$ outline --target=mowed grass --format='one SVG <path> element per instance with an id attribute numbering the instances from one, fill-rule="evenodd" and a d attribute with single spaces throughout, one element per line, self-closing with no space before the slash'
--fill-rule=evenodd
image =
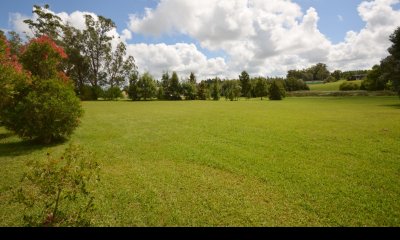
<path id="1" fill-rule="evenodd" d="M 307 85 L 309 86 L 311 91 L 338 91 L 340 90 L 339 87 L 342 83 L 346 82 L 346 80 L 339 80 L 339 81 L 328 83 L 310 84 Z M 358 84 L 360 87 L 362 80 L 353 80 L 355 81 L 350 81 L 350 82 Z"/>
<path id="2" fill-rule="evenodd" d="M 136 102 L 84 102 L 85 114 L 82 123 L 70 140 L 94 152 L 96 160 L 101 164 L 101 180 L 95 191 L 97 211 L 92 217 L 95 225 L 100 226 L 400 226 L 400 102 L 398 97 L 306 98 L 287 98 L 283 101 L 241 100 L 237 102 L 224 101 Z M 10 202 L 10 187 L 18 186 L 19 180 L 26 168 L 26 162 L 32 159 L 44 159 L 47 152 L 59 156 L 69 143 L 45 147 L 22 141 L 0 127 L 0 226 L 21 226 L 23 212 L 20 205 Z"/>

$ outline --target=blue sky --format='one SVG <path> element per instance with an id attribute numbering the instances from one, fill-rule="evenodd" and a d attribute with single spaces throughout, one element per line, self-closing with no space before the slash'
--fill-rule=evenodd
<path id="1" fill-rule="evenodd" d="M 400 0 L 293 0 L 289 1 L 279 0 L 164 0 L 160 2 L 156 0 L 71 0 L 67 1 L 53 0 L 42 1 L 28 0 L 1 0 L 0 5 L 0 28 L 4 30 L 18 29 L 14 13 L 28 17 L 32 17 L 32 6 L 48 3 L 52 11 L 56 13 L 66 12 L 70 17 L 73 12 L 90 12 L 110 18 L 116 23 L 118 33 L 128 32 L 133 37 L 124 39 L 128 45 L 128 53 L 135 56 L 138 64 L 144 71 L 152 71 L 157 77 L 163 70 L 174 70 L 186 75 L 192 70 L 204 77 L 215 76 L 235 77 L 240 70 L 247 70 L 254 75 L 266 75 L 283 76 L 288 69 L 307 67 L 318 62 L 327 63 L 330 69 L 366 69 L 371 67 L 387 54 L 386 50 L 390 44 L 388 37 L 400 23 Z M 151 9 L 146 13 L 145 8 Z"/>
<path id="2" fill-rule="evenodd" d="M 158 5 L 158 0 L 99 0 L 70 0 L 66 1 L 54 0 L 41 1 L 29 0 L 2 0 L 0 3 L 0 28 L 5 29 L 10 29 L 9 18 L 9 14 L 18 12 L 30 16 L 33 4 L 43 5 L 46 3 L 50 5 L 51 9 L 55 12 L 65 12 L 70 13 L 78 10 L 91 12 L 111 18 L 117 25 L 118 31 L 126 28 L 129 14 L 137 14 L 142 15 L 145 8 L 154 8 Z M 351 30 L 358 31 L 365 25 L 358 15 L 357 7 L 363 0 L 293 0 L 298 3 L 304 11 L 313 6 L 318 12 L 320 19 L 318 23 L 321 32 L 327 36 L 332 42 L 336 43 L 342 41 L 347 31 Z M 164 36 L 163 38 L 145 37 L 138 35 L 132 39 L 132 42 L 145 42 L 152 43 L 163 42 L 168 43 L 194 41 L 186 36 Z M 339 19 L 338 15 L 342 16 L 343 20 Z"/>

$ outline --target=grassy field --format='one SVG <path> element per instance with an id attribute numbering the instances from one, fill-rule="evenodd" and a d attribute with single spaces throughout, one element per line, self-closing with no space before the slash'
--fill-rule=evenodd
<path id="1" fill-rule="evenodd" d="M 102 226 L 400 226 L 400 102 L 398 97 L 341 97 L 306 98 L 287 98 L 283 101 L 242 100 L 237 102 L 224 101 L 136 102 L 84 102 L 85 114 L 82 124 L 73 135 L 70 141 L 77 143 L 94 152 L 97 160 L 101 165 L 101 181 L 95 192 L 97 210 L 93 218 L 95 225 Z M 69 143 L 45 147 L 22 141 L 0 127 L 0 226 L 22 226 L 22 211 L 20 205 L 10 202 L 9 188 L 17 185 L 29 159 L 44 159 L 47 152 L 58 156 Z"/>
<path id="2" fill-rule="evenodd" d="M 309 84 L 307 85 L 309 86 L 311 91 L 339 91 L 339 87 L 342 83 L 346 81 L 347 80 L 338 80 L 340 81 L 329 83 Z M 359 85 L 361 85 L 362 80 L 361 80 L 350 81 Z"/>

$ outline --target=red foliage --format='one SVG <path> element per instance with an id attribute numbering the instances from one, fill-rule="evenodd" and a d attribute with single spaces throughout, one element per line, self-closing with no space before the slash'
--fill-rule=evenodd
<path id="1" fill-rule="evenodd" d="M 61 79 L 64 83 L 68 83 L 70 81 L 69 77 L 63 72 L 62 71 L 58 72 L 58 76 L 60 80 Z"/>
<path id="2" fill-rule="evenodd" d="M 63 48 L 57 45 L 51 38 L 46 35 L 43 35 L 43 36 L 31 40 L 30 44 L 33 43 L 46 44 L 50 45 L 51 48 L 58 53 L 61 57 L 61 58 L 65 58 L 64 59 L 68 57 Z"/>
<path id="3" fill-rule="evenodd" d="M 22 66 L 18 61 L 17 57 L 15 55 L 11 55 L 9 42 L 8 42 L 6 38 L 2 36 L 1 38 L 0 36 L 0 64 L 9 66 L 13 68 L 18 72 L 21 73 L 22 71 Z"/>

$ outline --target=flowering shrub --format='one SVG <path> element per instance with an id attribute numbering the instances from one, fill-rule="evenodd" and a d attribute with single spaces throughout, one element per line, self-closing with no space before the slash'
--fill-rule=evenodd
<path id="1" fill-rule="evenodd" d="M 57 46 L 50 38 L 44 36 L 39 38 L 31 40 L 23 49 L 20 58 L 23 68 L 10 53 L 6 40 L 0 40 L 0 60 L 2 64 L 0 66 L 0 96 L 2 100 L 0 104 L 0 118 L 2 123 L 6 128 L 15 132 L 22 138 L 37 139 L 46 144 L 61 138 L 68 137 L 79 124 L 79 119 L 83 113 L 79 100 L 75 95 L 71 82 L 62 70 L 62 60 L 67 57 L 62 48 Z"/>
<path id="2" fill-rule="evenodd" d="M 38 77 L 42 79 L 48 79 L 58 77 L 62 69 L 62 61 L 68 57 L 61 47 L 57 46 L 55 42 L 45 35 L 41 37 L 36 39 L 33 39 L 23 48 L 20 60 L 24 68 L 25 69 L 31 72 L 31 74 Z"/>

